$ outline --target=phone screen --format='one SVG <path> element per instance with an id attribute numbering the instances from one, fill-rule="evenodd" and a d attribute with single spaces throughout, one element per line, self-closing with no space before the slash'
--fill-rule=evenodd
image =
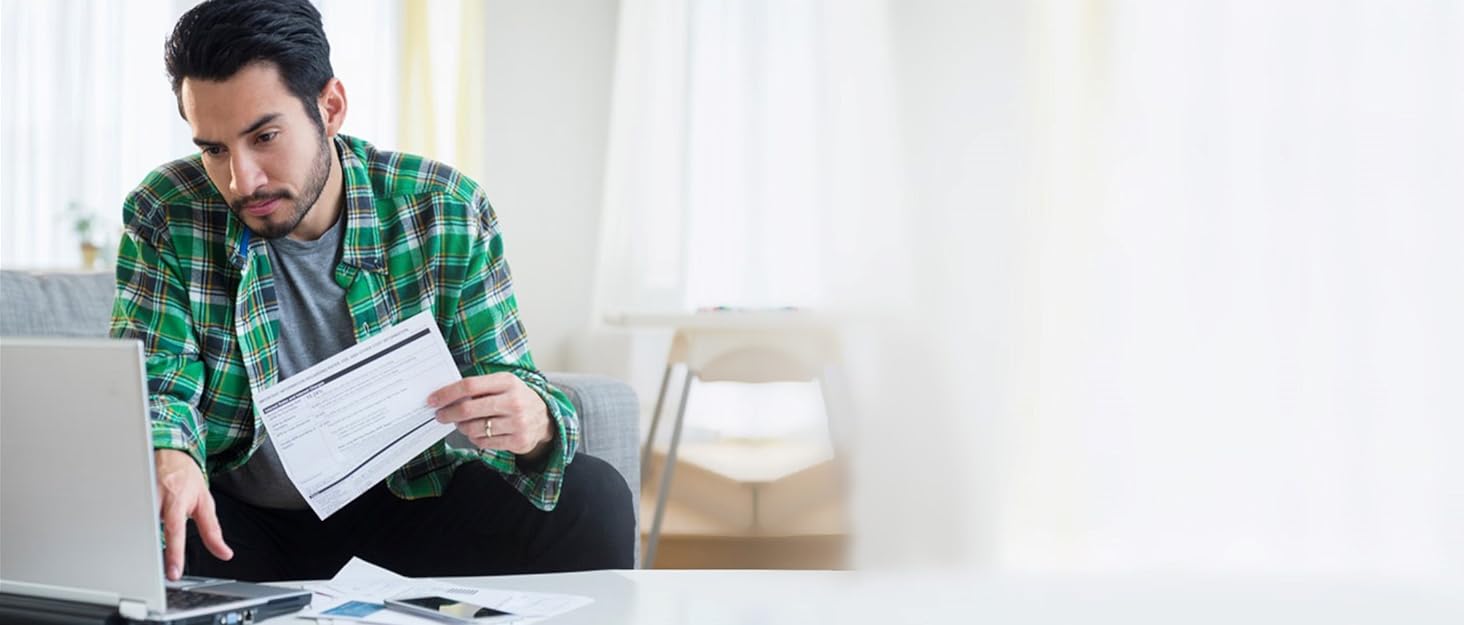
<path id="1" fill-rule="evenodd" d="M 414 598 L 398 599 L 397 602 L 440 613 L 444 615 L 465 619 L 476 619 L 488 617 L 504 616 L 510 613 L 447 598 L 436 596 Z"/>

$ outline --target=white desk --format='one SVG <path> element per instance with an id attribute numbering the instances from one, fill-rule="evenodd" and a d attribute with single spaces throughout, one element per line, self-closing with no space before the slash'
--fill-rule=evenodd
<path id="1" fill-rule="evenodd" d="M 628 570 L 491 577 L 449 578 L 466 586 L 584 595 L 595 599 L 592 604 L 545 621 L 553 625 L 656 625 L 677 623 L 748 624 L 808 623 L 810 614 L 802 613 L 805 618 L 793 619 L 801 613 L 797 609 L 784 606 L 770 613 L 771 605 L 789 602 L 806 602 L 812 592 L 823 589 L 823 596 L 832 597 L 832 589 L 844 584 L 852 574 L 847 572 L 813 571 L 712 571 Z M 315 625 L 315 620 L 285 616 L 263 621 L 269 625 Z"/>
<path id="2" fill-rule="evenodd" d="M 635 570 L 457 579 L 465 585 L 588 595 L 595 603 L 547 621 L 552 625 L 747 625 L 937 623 L 968 623 L 1066 625 L 1074 623 L 1120 623 L 1124 625 L 1295 624 L 1457 625 L 1464 622 L 1464 593 L 1459 586 L 1422 586 L 1399 581 L 1351 581 L 1335 578 L 1171 575 L 1044 578 L 986 578 L 946 574 L 890 575 L 819 571 L 697 571 Z M 315 623 L 309 620 L 284 617 L 267 621 L 271 625 Z"/>

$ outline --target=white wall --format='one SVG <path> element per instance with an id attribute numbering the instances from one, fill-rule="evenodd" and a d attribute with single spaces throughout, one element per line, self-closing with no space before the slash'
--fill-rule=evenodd
<path id="1" fill-rule="evenodd" d="M 487 50 L 486 171 L 481 181 L 501 220 L 521 311 L 537 364 L 545 370 L 564 369 L 570 336 L 589 323 L 607 137 L 618 2 L 602 0 L 567 0 L 549 3 L 520 0 L 488 0 Z"/>

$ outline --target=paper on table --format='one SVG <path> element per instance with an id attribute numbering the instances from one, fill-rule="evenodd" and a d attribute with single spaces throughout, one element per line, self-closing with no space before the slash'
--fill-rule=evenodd
<path id="1" fill-rule="evenodd" d="M 388 597 L 395 597 L 405 587 L 409 587 L 418 581 L 400 575 L 354 556 L 330 581 L 308 583 L 304 586 L 316 593 L 334 598 L 382 599 Z"/>
<path id="2" fill-rule="evenodd" d="M 328 623 L 342 624 L 369 623 L 377 625 L 443 625 L 440 621 L 399 611 L 387 609 L 381 604 L 349 599 L 340 599 L 312 605 L 310 610 L 295 615 L 299 618 L 314 619 L 323 624 Z M 351 609 L 355 606 L 360 606 L 365 609 Z"/>
<path id="3" fill-rule="evenodd" d="M 592 603 L 592 598 L 576 595 L 477 588 L 440 580 L 407 578 L 358 558 L 352 558 L 330 582 L 320 582 L 304 585 L 315 593 L 338 599 L 354 599 L 378 602 L 386 598 L 402 598 L 415 596 L 436 595 L 448 597 L 529 618 L 544 618 L 564 613 Z"/>
<path id="4" fill-rule="evenodd" d="M 435 420 L 435 410 L 425 405 L 429 393 L 462 378 L 430 312 L 420 313 L 255 395 L 255 404 L 275 445 L 287 475 L 318 516 L 324 520 L 455 428 Z"/>
<path id="5" fill-rule="evenodd" d="M 393 597 L 405 586 L 411 585 L 415 581 L 361 559 L 353 557 L 330 581 L 304 583 L 300 587 L 313 591 L 313 599 L 311 609 L 297 616 L 324 621 L 328 619 L 345 620 L 339 615 L 326 613 L 352 601 L 363 601 L 380 604 L 385 597 Z M 412 615 L 383 609 L 361 617 L 348 620 L 395 625 L 399 623 L 422 623 L 427 620 Z"/>

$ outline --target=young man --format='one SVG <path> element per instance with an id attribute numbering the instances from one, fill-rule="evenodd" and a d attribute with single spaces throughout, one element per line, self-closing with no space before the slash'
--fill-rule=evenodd
<path id="1" fill-rule="evenodd" d="M 534 367 L 518 312 L 494 212 L 476 183 L 443 164 L 407 154 L 389 153 L 339 133 L 348 109 L 345 88 L 332 72 L 320 15 L 307 0 L 209 0 L 183 15 L 166 45 L 166 63 L 181 112 L 201 153 L 161 166 L 125 200 L 126 232 L 119 251 L 112 336 L 141 339 L 146 353 L 167 576 L 191 574 L 254 580 L 327 578 L 354 555 L 414 577 L 632 567 L 634 524 L 627 484 L 606 462 L 575 453 L 579 435 L 573 406 Z M 251 395 L 421 311 L 431 310 L 465 379 L 427 397 L 441 421 L 453 423 L 478 449 L 452 449 L 441 441 L 325 521 L 318 519 L 286 476 L 271 438 L 253 409 Z"/>

